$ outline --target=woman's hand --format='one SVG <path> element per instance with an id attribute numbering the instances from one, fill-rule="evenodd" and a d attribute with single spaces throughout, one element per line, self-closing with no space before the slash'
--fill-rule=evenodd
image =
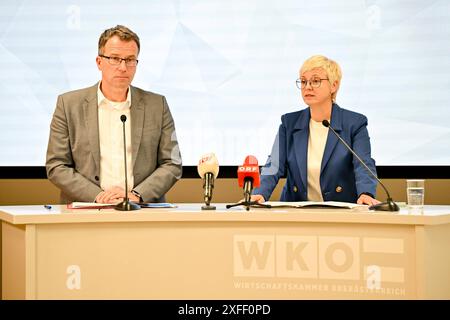
<path id="1" fill-rule="evenodd" d="M 265 201 L 264 197 L 261 195 L 252 195 L 251 198 L 252 203 L 254 201 L 255 201 L 259 203 L 264 203 Z"/>
<path id="2" fill-rule="evenodd" d="M 251 195 L 251 199 L 250 200 L 251 202 L 255 201 L 259 203 L 261 203 L 265 202 L 265 200 L 263 196 L 261 195 Z M 244 199 L 241 199 L 240 202 L 244 202 Z"/>
<path id="3" fill-rule="evenodd" d="M 377 200 L 366 194 L 361 194 L 357 201 L 357 204 L 365 204 L 370 206 L 373 205 L 380 203 L 381 202 Z"/>

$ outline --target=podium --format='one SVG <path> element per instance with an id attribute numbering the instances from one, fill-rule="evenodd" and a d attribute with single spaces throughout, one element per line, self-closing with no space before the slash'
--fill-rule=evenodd
<path id="1" fill-rule="evenodd" d="M 399 213 L 369 212 L 366 208 L 346 209 L 251 209 L 235 208 L 226 211 L 224 204 L 218 204 L 215 212 L 201 211 L 201 204 L 178 204 L 178 208 L 156 209 L 143 209 L 136 212 L 120 212 L 108 209 L 68 209 L 64 206 L 53 206 L 50 210 L 40 206 L 0 206 L 0 217 L 2 224 L 2 299 L 350 299 L 450 299 L 450 206 L 425 206 L 423 213 L 412 213 L 403 208 Z"/>

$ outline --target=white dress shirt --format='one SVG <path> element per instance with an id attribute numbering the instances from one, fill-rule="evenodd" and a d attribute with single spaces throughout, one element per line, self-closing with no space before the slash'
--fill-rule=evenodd
<path id="1" fill-rule="evenodd" d="M 114 102 L 107 99 L 101 91 L 99 82 L 98 91 L 98 110 L 99 132 L 100 154 L 100 187 L 104 190 L 115 187 L 125 188 L 125 182 L 124 156 L 123 141 L 123 125 L 120 118 L 122 114 L 128 118 L 125 123 L 127 168 L 128 188 L 128 193 L 132 190 L 134 183 L 132 165 L 131 125 L 130 111 L 131 103 L 131 91 L 128 87 L 127 99 L 122 102 Z"/>
<path id="2" fill-rule="evenodd" d="M 320 177 L 321 165 L 326 143 L 329 129 L 323 126 L 321 122 L 317 122 L 310 118 L 309 131 L 308 147 L 307 166 L 307 177 L 308 187 L 307 197 L 309 201 L 323 201 L 320 183 Z"/>

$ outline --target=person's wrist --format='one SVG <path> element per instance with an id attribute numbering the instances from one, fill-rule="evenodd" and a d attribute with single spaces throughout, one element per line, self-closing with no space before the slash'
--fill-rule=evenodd
<path id="1" fill-rule="evenodd" d="M 375 198 L 374 195 L 368 192 L 363 192 L 358 196 L 361 197 L 363 195 L 367 195 L 373 198 Z"/>
<path id="2" fill-rule="evenodd" d="M 97 201 L 100 196 L 105 192 L 103 191 L 102 191 L 98 194 L 97 195 L 94 200 L 94 204 L 95 203 L 99 202 Z"/>
<path id="3" fill-rule="evenodd" d="M 142 202 L 142 197 L 140 193 L 135 190 L 131 190 L 131 191 L 130 193 L 137 197 L 139 202 Z"/>

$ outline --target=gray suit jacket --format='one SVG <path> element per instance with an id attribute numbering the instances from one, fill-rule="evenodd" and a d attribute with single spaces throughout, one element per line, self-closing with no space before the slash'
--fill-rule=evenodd
<path id="1" fill-rule="evenodd" d="M 46 169 L 49 180 L 61 189 L 61 202 L 66 203 L 74 201 L 80 201 L 93 202 L 95 198 L 102 190 L 100 186 L 100 157 L 97 94 L 98 83 L 91 87 L 66 93 L 59 96 L 51 124 L 46 161 Z M 164 96 L 145 91 L 135 87 L 131 86 L 131 106 L 130 110 L 132 137 L 131 136 L 134 183 L 134 190 L 140 193 L 144 202 L 157 201 L 165 201 L 164 195 L 174 184 L 181 177 L 182 171 L 181 157 L 176 136 L 174 122 Z"/>

